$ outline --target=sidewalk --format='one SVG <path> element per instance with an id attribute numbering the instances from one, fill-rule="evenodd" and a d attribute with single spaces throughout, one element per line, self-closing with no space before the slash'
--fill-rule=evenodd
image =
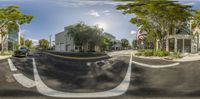
<path id="1" fill-rule="evenodd" d="M 11 55 L 6 55 L 4 56 L 0 55 L 0 60 L 1 60 L 11 57 Z"/>
<path id="2" fill-rule="evenodd" d="M 162 60 L 171 61 L 184 62 L 196 61 L 200 61 L 200 53 L 194 54 L 190 54 L 188 53 L 186 54 L 181 58 L 170 60 L 168 60 L 169 56 L 163 57 L 159 57 L 153 56 L 149 57 L 143 56 L 138 56 L 134 55 L 135 53 L 133 55 L 133 56 L 139 58 L 146 59 L 159 60 L 159 59 Z"/>
<path id="3" fill-rule="evenodd" d="M 185 62 L 192 61 L 196 61 L 200 60 L 200 55 L 198 54 L 188 54 L 186 55 L 182 58 L 174 60 L 175 61 Z"/>

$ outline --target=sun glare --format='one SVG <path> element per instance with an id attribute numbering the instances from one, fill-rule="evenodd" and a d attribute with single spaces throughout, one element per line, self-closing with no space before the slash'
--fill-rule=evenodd
<path id="1" fill-rule="evenodd" d="M 100 28 L 106 29 L 106 27 L 107 27 L 105 23 L 99 22 L 95 24 L 99 25 L 97 26 Z"/>

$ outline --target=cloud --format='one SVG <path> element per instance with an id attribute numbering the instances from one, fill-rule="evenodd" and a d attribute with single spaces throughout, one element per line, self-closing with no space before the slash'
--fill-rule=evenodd
<path id="1" fill-rule="evenodd" d="M 178 0 L 180 4 L 193 6 L 194 5 L 198 4 L 200 1 L 200 0 Z"/>
<path id="2" fill-rule="evenodd" d="M 110 13 L 110 11 L 108 10 L 104 10 L 103 13 Z"/>
<path id="3" fill-rule="evenodd" d="M 109 10 L 105 10 L 104 9 L 103 14 L 108 15 L 110 15 L 111 11 Z"/>
<path id="4" fill-rule="evenodd" d="M 136 34 L 137 32 L 133 30 L 129 33 L 132 34 Z"/>
<path id="5" fill-rule="evenodd" d="M 98 17 L 101 15 L 96 11 L 94 10 L 90 10 L 88 13 L 88 15 Z"/>
<path id="6" fill-rule="evenodd" d="M 196 4 L 193 2 L 179 2 L 184 5 L 188 5 L 192 6 Z"/>
<path id="7" fill-rule="evenodd" d="M 39 40 L 35 39 L 28 38 L 30 39 L 28 40 L 32 40 L 33 45 L 35 46 L 39 44 Z"/>
<path id="8" fill-rule="evenodd" d="M 111 0 L 50 0 L 52 3 L 62 5 L 60 6 L 70 7 L 74 7 L 87 6 L 102 5 L 114 5 L 114 6 L 122 4 L 126 4 L 128 2 L 119 2 Z"/>

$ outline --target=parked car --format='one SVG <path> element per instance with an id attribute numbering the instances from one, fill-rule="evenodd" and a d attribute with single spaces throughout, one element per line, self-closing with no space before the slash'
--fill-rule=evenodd
<path id="1" fill-rule="evenodd" d="M 24 47 L 20 47 L 19 49 L 14 52 L 14 56 L 17 56 L 15 57 L 20 56 L 21 56 L 25 57 L 29 55 L 30 50 L 28 48 Z"/>

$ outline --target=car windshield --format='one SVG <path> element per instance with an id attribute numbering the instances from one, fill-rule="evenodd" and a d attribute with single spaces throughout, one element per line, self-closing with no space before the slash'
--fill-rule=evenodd
<path id="1" fill-rule="evenodd" d="M 0 99 L 183 99 L 200 99 L 200 6 L 200 0 L 0 0 L 0 93 Z"/>

